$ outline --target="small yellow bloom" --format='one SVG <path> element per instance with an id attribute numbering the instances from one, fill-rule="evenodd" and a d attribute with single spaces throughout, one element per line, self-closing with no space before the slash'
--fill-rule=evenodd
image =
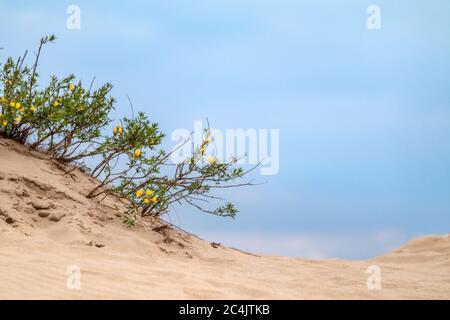
<path id="1" fill-rule="evenodd" d="M 23 106 L 20 110 L 21 113 L 24 113 L 25 109 Z"/>
<path id="2" fill-rule="evenodd" d="M 148 204 L 149 203 L 149 199 L 147 198 L 145 198 L 144 201 L 145 204 Z"/>
<path id="3" fill-rule="evenodd" d="M 156 203 L 158 198 L 158 196 L 156 195 L 152 197 L 151 200 L 153 203 Z"/>
<path id="4" fill-rule="evenodd" d="M 22 118 L 19 116 L 18 115 L 15 119 L 15 121 L 17 124 L 21 122 Z"/>
<path id="5" fill-rule="evenodd" d="M 57 101 L 54 102 L 54 107 L 58 107 L 59 106 L 59 102 Z"/>
<path id="6" fill-rule="evenodd" d="M 15 108 L 18 109 L 22 108 L 21 107 L 21 104 L 18 102 L 15 103 Z"/>
<path id="7" fill-rule="evenodd" d="M 140 157 L 141 155 L 141 150 L 140 149 L 136 149 L 134 152 L 133 156 L 136 158 Z"/>
<path id="8" fill-rule="evenodd" d="M 153 190 L 149 189 L 146 190 L 146 195 L 147 197 L 151 196 L 154 192 Z"/>
<path id="9" fill-rule="evenodd" d="M 35 110 L 35 106 L 33 105 L 28 109 L 32 112 L 36 111 Z"/>
<path id="10" fill-rule="evenodd" d="M 119 134 L 122 134 L 123 130 L 124 129 L 120 126 L 116 127 L 114 127 L 113 130 L 115 136 L 117 133 Z"/>
<path id="11" fill-rule="evenodd" d="M 76 90 L 75 89 L 75 84 L 70 84 L 69 86 L 69 90 L 72 91 Z"/>
<path id="12" fill-rule="evenodd" d="M 15 102 L 13 101 L 11 101 L 10 104 L 11 107 L 15 107 Z"/>
<path id="13" fill-rule="evenodd" d="M 136 191 L 135 195 L 137 196 L 135 197 L 140 197 L 144 194 L 144 190 L 142 189 L 138 189 L 140 190 Z"/>
<path id="14" fill-rule="evenodd" d="M 8 121 L 7 120 L 3 120 L 2 124 L 4 124 L 2 125 L 6 127 L 8 123 Z"/>
<path id="15" fill-rule="evenodd" d="M 207 162 L 210 164 L 212 164 L 216 162 L 216 158 L 211 156 L 207 156 Z"/>
<path id="16" fill-rule="evenodd" d="M 5 103 L 6 101 L 5 97 L 2 96 L 0 99 L 0 101 L 1 103 Z"/>

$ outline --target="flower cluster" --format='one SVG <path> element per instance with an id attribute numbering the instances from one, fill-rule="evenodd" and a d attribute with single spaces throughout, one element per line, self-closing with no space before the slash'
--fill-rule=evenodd
<path id="1" fill-rule="evenodd" d="M 153 195 L 154 193 L 154 191 L 150 189 L 148 189 L 144 191 L 144 189 L 140 189 L 135 192 L 136 198 L 142 198 L 144 195 L 145 193 L 145 197 L 143 199 L 143 203 L 146 204 L 153 203 L 153 204 L 157 202 L 158 196 L 159 195 Z"/>

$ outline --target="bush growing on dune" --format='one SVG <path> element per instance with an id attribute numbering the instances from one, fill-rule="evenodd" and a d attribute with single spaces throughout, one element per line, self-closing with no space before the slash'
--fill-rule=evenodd
<path id="1" fill-rule="evenodd" d="M 101 129 L 110 124 L 109 114 L 113 107 L 114 99 L 107 96 L 113 86 L 108 83 L 95 90 L 84 88 L 81 82 L 74 84 L 75 78 L 72 74 L 62 79 L 52 76 L 48 85 L 42 89 L 38 88 L 38 77 L 37 67 L 43 45 L 56 39 L 53 35 L 41 39 L 34 63 L 30 68 L 24 64 L 27 53 L 15 61 L 11 58 L 7 59 L 0 72 L 0 81 L 2 85 L 0 89 L 1 125 L 0 132 L 6 137 L 30 146 L 33 149 L 49 152 L 54 159 L 64 162 L 76 161 L 99 153 L 99 138 L 101 138 Z"/>
<path id="2" fill-rule="evenodd" d="M 52 35 L 41 39 L 33 64 L 29 67 L 25 63 L 27 52 L 16 60 L 9 58 L 1 65 L 0 76 L 0 135 L 26 145 L 35 150 L 47 153 L 55 160 L 78 167 L 82 166 L 87 158 L 96 162 L 90 174 L 100 182 L 86 196 L 101 200 L 108 195 L 116 195 L 128 199 L 124 222 L 133 226 L 136 215 L 147 216 L 158 216 L 167 212 L 172 204 L 188 204 L 204 212 L 221 216 L 234 217 L 238 212 L 232 203 L 226 203 L 214 209 L 204 207 L 209 199 L 219 199 L 211 193 L 216 189 L 251 185 L 251 182 L 237 183 L 235 179 L 242 178 L 246 173 L 242 168 L 234 167 L 239 158 L 234 158 L 224 163 L 206 154 L 207 147 L 212 141 L 209 129 L 205 130 L 202 142 L 187 159 L 177 164 L 169 163 L 171 152 L 167 152 L 159 147 L 164 137 L 157 124 L 150 121 L 145 113 L 139 112 L 136 117 L 124 117 L 112 125 L 111 112 L 114 108 L 115 100 L 109 95 L 113 85 L 107 83 L 95 89 L 92 81 L 87 88 L 71 74 L 61 79 L 53 75 L 45 87 L 38 84 L 39 74 L 37 69 L 42 49 L 47 43 L 54 42 L 56 36 Z"/>

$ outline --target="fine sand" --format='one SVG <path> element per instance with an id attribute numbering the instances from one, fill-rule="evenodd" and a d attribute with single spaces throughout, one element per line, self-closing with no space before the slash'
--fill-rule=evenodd
<path id="1" fill-rule="evenodd" d="M 275 299 L 450 299 L 450 236 L 432 236 L 418 239 L 391 253 L 365 261 L 349 261 L 337 259 L 314 260 L 272 256 L 260 256 L 213 244 L 174 228 L 166 228 L 158 220 L 142 220 L 132 229 L 123 225 L 121 215 L 123 204 L 117 199 L 107 198 L 100 205 L 97 200 L 89 200 L 84 196 L 96 183 L 78 170 L 65 174 L 63 170 L 70 170 L 9 140 L 0 139 L 0 299 Z M 368 290 L 368 278 L 367 267 L 377 265 L 381 273 L 381 289 Z"/>

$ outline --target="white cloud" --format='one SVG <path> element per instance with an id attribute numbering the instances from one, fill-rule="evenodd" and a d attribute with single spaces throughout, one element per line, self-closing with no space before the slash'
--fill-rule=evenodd
<path id="1" fill-rule="evenodd" d="M 318 233 L 284 234 L 252 233 L 201 233 L 200 235 L 211 241 L 220 242 L 224 245 L 250 252 L 272 255 L 284 255 L 296 257 L 316 259 L 335 258 L 358 259 L 365 259 L 386 253 L 404 244 L 409 239 L 402 231 L 393 229 L 384 229 L 373 232 L 322 234 Z"/>

